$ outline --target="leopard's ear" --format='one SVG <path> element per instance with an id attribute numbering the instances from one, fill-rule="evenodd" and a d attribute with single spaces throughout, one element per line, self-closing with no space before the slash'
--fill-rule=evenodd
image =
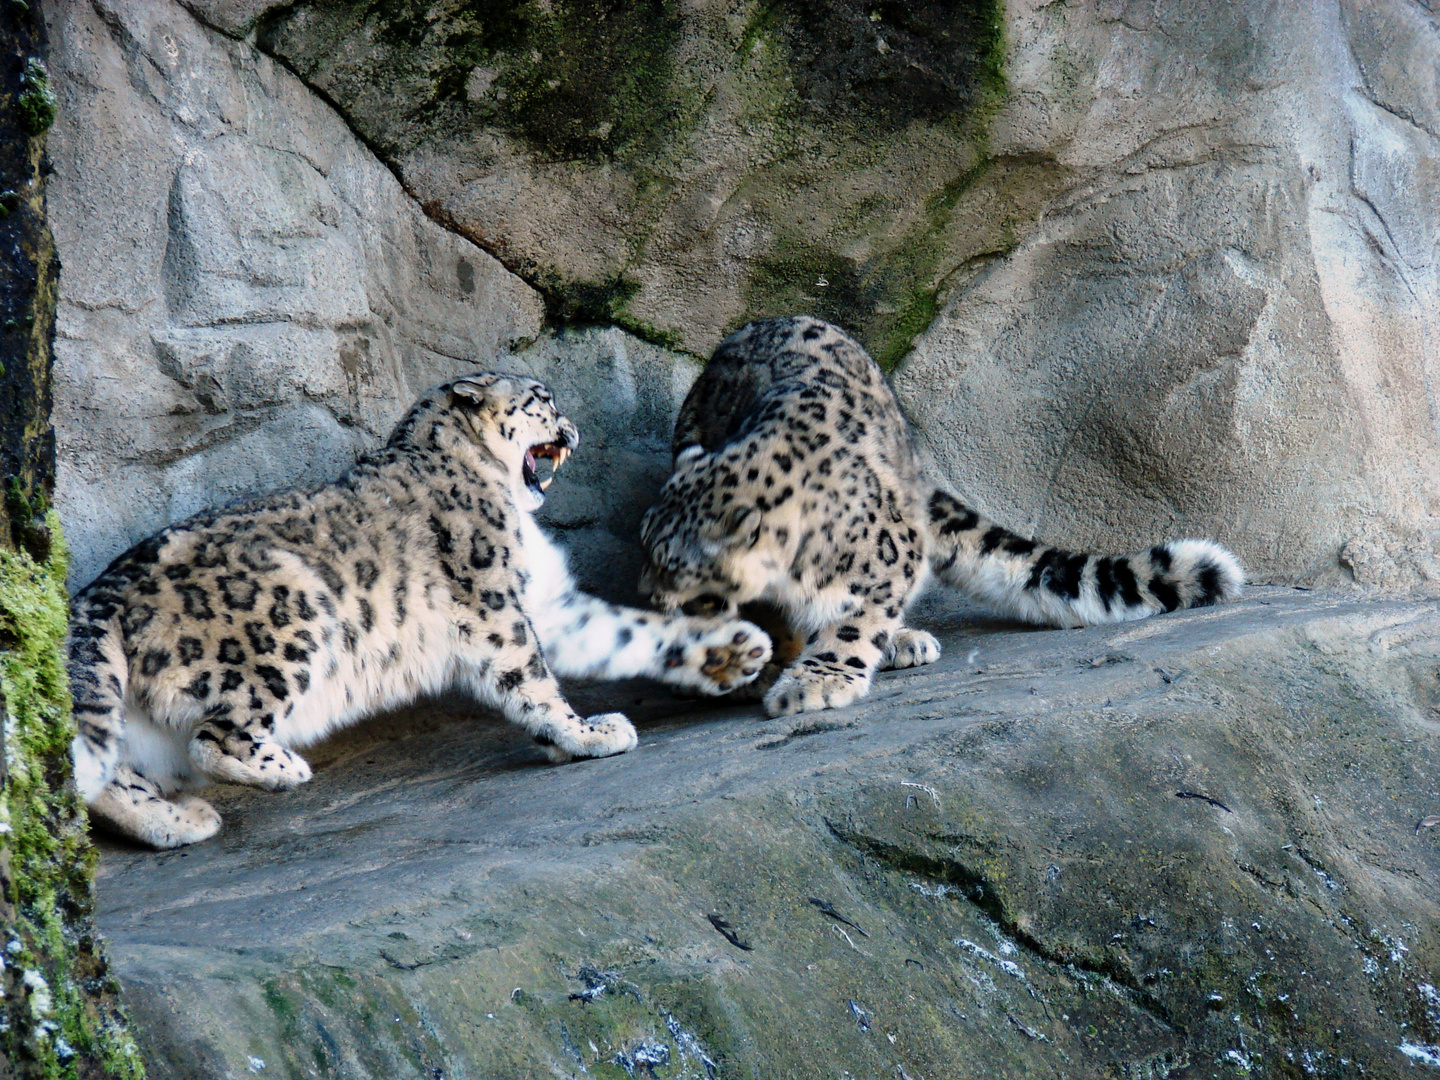
<path id="1" fill-rule="evenodd" d="M 505 374 L 499 373 L 481 373 L 461 378 L 451 385 L 451 393 L 454 399 L 473 405 L 482 405 L 488 400 L 505 396 L 513 391 L 513 385 Z"/>
<path id="2" fill-rule="evenodd" d="M 698 443 L 692 443 L 682 448 L 674 455 L 673 464 L 678 467 L 704 456 L 706 452 L 703 446 Z"/>
<path id="3" fill-rule="evenodd" d="M 723 547 L 744 548 L 752 547 L 758 542 L 763 515 L 754 505 L 733 506 L 717 519 L 709 521 L 704 531 L 705 538 Z"/>

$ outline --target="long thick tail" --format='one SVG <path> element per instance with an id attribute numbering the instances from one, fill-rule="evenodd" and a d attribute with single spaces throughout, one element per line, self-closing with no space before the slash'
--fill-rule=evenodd
<path id="1" fill-rule="evenodd" d="M 129 678 L 122 637 L 123 616 L 121 599 L 108 589 L 103 578 L 85 590 L 75 602 L 69 634 L 68 667 L 77 733 L 72 743 L 75 781 L 79 792 L 88 803 L 94 800 L 115 775 L 124 736 L 126 686 Z"/>
<path id="2" fill-rule="evenodd" d="M 1138 619 L 1162 612 L 1223 602 L 1240 594 L 1245 573 L 1233 553 L 1210 540 L 1174 540 L 1128 556 L 1102 556 L 1073 553 L 1025 539 L 987 519 L 937 487 L 928 502 L 931 568 L 941 579 L 1001 612 L 1029 622 L 1066 628 Z"/>

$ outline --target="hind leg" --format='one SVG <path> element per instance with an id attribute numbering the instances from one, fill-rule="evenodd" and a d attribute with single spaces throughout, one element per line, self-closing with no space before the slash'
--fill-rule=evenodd
<path id="1" fill-rule="evenodd" d="M 309 780 L 313 774 L 305 759 L 274 741 L 271 714 L 254 715 L 240 722 L 230 719 L 229 713 L 211 709 L 211 715 L 196 728 L 189 743 L 189 756 L 197 769 L 213 780 L 258 787 L 273 791 L 289 790 Z"/>
<path id="2" fill-rule="evenodd" d="M 210 804 L 194 796 L 187 796 L 175 801 L 168 800 L 159 785 L 127 766 L 117 767 L 114 777 L 89 804 L 90 814 L 110 829 L 132 839 L 156 848 L 171 848 L 199 842 L 213 836 L 220 828 L 223 820 Z"/>
<path id="3" fill-rule="evenodd" d="M 879 670 L 890 670 L 921 666 L 935 662 L 941 656 L 941 645 L 931 633 L 908 627 L 901 627 L 892 635 L 879 665 Z"/>

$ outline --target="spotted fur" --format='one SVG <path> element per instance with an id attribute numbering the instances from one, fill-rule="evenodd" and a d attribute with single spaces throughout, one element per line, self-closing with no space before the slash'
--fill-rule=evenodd
<path id="1" fill-rule="evenodd" d="M 767 637 L 748 621 L 657 614 L 608 604 L 578 591 L 559 552 L 530 516 L 543 500 L 536 456 L 561 464 L 578 443 L 578 433 L 541 383 L 519 376 L 480 373 L 448 383 L 421 399 L 398 424 L 388 443 L 331 485 L 198 517 L 167 529 L 121 556 L 75 600 L 69 663 L 78 729 L 73 748 L 78 786 L 95 816 L 126 835 L 161 848 L 202 840 L 220 828 L 220 818 L 206 802 L 183 791 L 217 780 L 283 790 L 310 779 L 310 768 L 295 750 L 369 714 L 448 687 L 463 688 L 528 731 L 556 761 L 624 752 L 637 744 L 634 729 L 621 713 L 582 719 L 565 703 L 555 674 L 613 678 L 649 676 L 705 693 L 719 694 L 754 679 L 771 652 Z"/>
<path id="2" fill-rule="evenodd" d="M 764 703 L 772 715 L 841 706 L 865 695 L 876 669 L 930 663 L 940 655 L 934 636 L 903 626 L 904 611 L 931 572 L 1003 613 L 1039 624 L 1068 627 L 1132 619 L 1234 597 L 1244 578 L 1234 555 L 1209 540 L 1175 540 L 1126 557 L 1075 554 L 1014 534 L 979 514 L 926 477 L 902 412 L 880 369 L 860 346 L 832 325 L 802 317 L 752 323 L 722 343 L 689 394 L 676 424 L 674 472 L 641 525 L 646 557 L 640 588 L 660 610 L 720 616 L 744 609 L 776 635 L 783 624 L 800 632 L 795 646 L 775 638 L 777 669 Z"/>

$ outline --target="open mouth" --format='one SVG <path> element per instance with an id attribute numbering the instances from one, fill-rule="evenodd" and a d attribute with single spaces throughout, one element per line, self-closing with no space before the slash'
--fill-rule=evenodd
<path id="1" fill-rule="evenodd" d="M 526 486 L 538 495 L 542 495 L 553 481 L 555 474 L 568 458 L 571 452 L 569 448 L 557 443 L 546 443 L 533 446 L 526 452 L 522 465 L 522 478 Z M 550 464 L 549 475 L 541 480 L 538 461 L 542 459 L 548 460 Z"/>

